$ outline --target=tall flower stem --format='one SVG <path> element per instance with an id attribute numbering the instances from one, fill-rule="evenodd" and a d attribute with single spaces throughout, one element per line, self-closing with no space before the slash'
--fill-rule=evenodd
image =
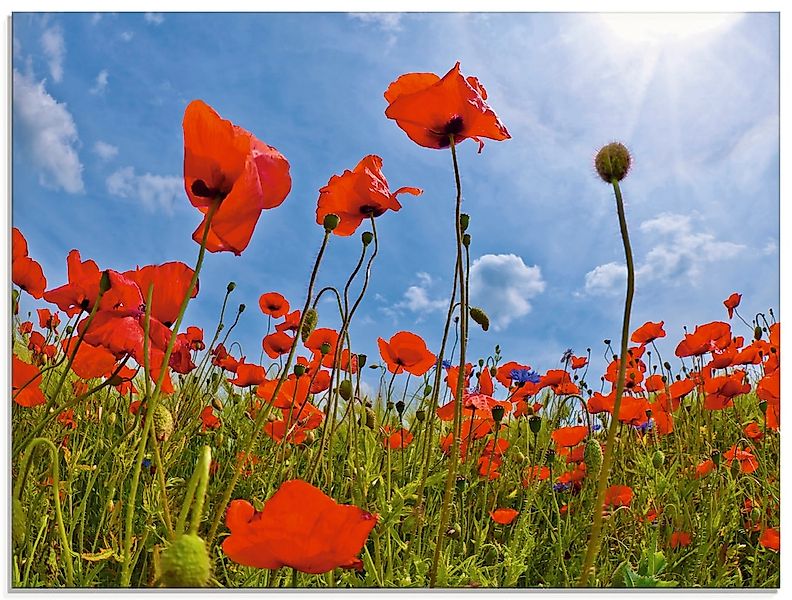
<path id="1" fill-rule="evenodd" d="M 124 549 L 121 573 L 121 587 L 129 587 L 131 579 L 132 563 L 132 557 L 131 553 L 133 520 L 137 494 L 142 466 L 148 439 L 162 385 L 167 374 L 169 360 L 172 353 L 183 317 L 193 292 L 196 287 L 204 258 L 211 222 L 220 203 L 213 202 L 206 216 L 206 221 L 195 269 L 187 291 L 183 300 L 162 360 L 159 376 L 154 390 L 151 397 L 147 399 L 146 415 L 143 425 L 143 430 L 139 443 L 129 494 L 126 505 L 124 537 Z M 144 351 L 144 361 L 148 362 L 148 355 Z"/>
<path id="2" fill-rule="evenodd" d="M 618 373 L 614 404 L 597 489 L 597 495 L 594 507 L 590 537 L 578 586 L 587 587 L 590 579 L 595 572 L 594 563 L 600 548 L 603 518 L 602 514 L 608 479 L 614 455 L 616 432 L 619 422 L 618 416 L 624 390 L 631 308 L 633 302 L 635 278 L 633 257 L 630 243 L 621 190 L 617 179 L 613 178 L 611 182 L 614 190 L 621 233 L 627 265 L 627 290 L 624 308 Z"/>
<path id="3" fill-rule="evenodd" d="M 435 587 L 438 568 L 443 546 L 452 500 L 460 449 L 460 444 L 462 417 L 462 398 L 464 390 L 467 335 L 467 322 L 468 300 L 466 292 L 465 277 L 463 259 L 463 250 L 461 218 L 461 202 L 462 198 L 461 183 L 456 153 L 454 135 L 449 136 L 455 178 L 456 188 L 455 228 L 457 249 L 456 256 L 456 276 L 458 277 L 460 293 L 460 338 L 459 371 L 456 384 L 455 397 L 454 436 L 440 517 L 439 527 L 431 571 L 429 586 Z"/>
<path id="4" fill-rule="evenodd" d="M 285 365 L 283 369 L 270 401 L 276 398 L 283 384 L 287 379 L 292 362 L 296 353 L 299 337 L 306 319 L 306 314 L 310 306 L 314 287 L 319 267 L 331 234 L 331 230 L 326 229 L 324 235 L 321 246 L 311 273 L 306 299 L 301 315 L 300 322 Z M 217 506 L 215 513 L 207 538 L 207 547 L 210 547 L 216 535 L 219 525 L 234 489 L 241 475 L 246 460 L 237 460 L 234 473 L 230 483 L 226 488 L 220 502 Z M 269 411 L 260 410 L 254 423 L 253 429 L 244 450 L 243 456 L 248 457 L 257 440 Z"/>

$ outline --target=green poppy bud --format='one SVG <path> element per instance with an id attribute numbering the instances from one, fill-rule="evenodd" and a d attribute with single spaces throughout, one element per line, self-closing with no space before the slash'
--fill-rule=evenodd
<path id="1" fill-rule="evenodd" d="M 366 365 L 367 361 L 367 355 L 363 354 L 357 354 L 357 358 L 358 366 L 359 368 L 363 368 Z"/>
<path id="2" fill-rule="evenodd" d="M 110 289 L 111 285 L 109 274 L 109 270 L 103 271 L 100 279 L 99 288 L 100 293 L 105 293 Z"/>
<path id="3" fill-rule="evenodd" d="M 659 449 L 654 452 L 652 459 L 652 464 L 655 469 L 660 469 L 663 465 L 665 460 L 665 456 L 663 452 Z"/>
<path id="4" fill-rule="evenodd" d="M 767 401 L 763 400 L 761 401 L 760 401 L 758 405 L 760 410 L 762 413 L 766 413 L 767 405 L 768 405 Z"/>
<path id="5" fill-rule="evenodd" d="M 246 305 L 243 303 L 241 303 L 238 308 L 238 312 L 239 314 L 243 313 L 246 309 Z"/>
<path id="6" fill-rule="evenodd" d="M 481 308 L 475 307 L 470 307 L 469 312 L 470 316 L 476 323 L 480 325 L 483 331 L 488 331 L 490 322 L 487 315 Z"/>
<path id="7" fill-rule="evenodd" d="M 589 438 L 586 443 L 584 449 L 584 462 L 586 466 L 587 475 L 595 479 L 599 473 L 602 464 L 603 458 L 602 448 L 598 440 L 593 438 Z"/>
<path id="8" fill-rule="evenodd" d="M 471 242 L 471 238 L 470 234 L 466 233 L 465 233 L 462 238 L 462 242 L 465 247 L 469 248 Z"/>
<path id="9" fill-rule="evenodd" d="M 532 415 L 528 420 L 530 429 L 533 434 L 537 435 L 541 429 L 542 421 L 541 417 L 537 415 Z"/>
<path id="10" fill-rule="evenodd" d="M 316 327 L 318 320 L 318 314 L 316 310 L 310 307 L 306 312 L 305 315 L 300 333 L 302 341 L 305 342 Z"/>
<path id="11" fill-rule="evenodd" d="M 228 283 L 227 288 L 227 293 L 229 293 L 229 294 L 234 290 L 236 286 L 235 282 L 232 281 Z"/>
<path id="12" fill-rule="evenodd" d="M 222 401 L 218 398 L 216 397 L 212 399 L 212 404 L 213 408 L 219 412 L 221 412 L 222 411 L 224 407 Z"/>
<path id="13" fill-rule="evenodd" d="M 424 396 L 429 396 L 432 392 L 433 389 L 431 385 L 427 384 L 424 388 Z"/>
<path id="14" fill-rule="evenodd" d="M 500 423 L 504 416 L 505 411 L 504 407 L 500 405 L 495 405 L 491 410 L 492 418 L 496 423 Z"/>
<path id="15" fill-rule="evenodd" d="M 761 340 L 762 336 L 762 328 L 758 326 L 756 326 L 754 330 L 754 337 L 756 341 Z"/>
<path id="16" fill-rule="evenodd" d="M 364 246 L 368 246 L 373 240 L 373 236 L 372 232 L 366 231 L 361 235 L 362 242 Z"/>
<path id="17" fill-rule="evenodd" d="M 211 563 L 205 541 L 195 534 L 185 534 L 179 536 L 163 550 L 160 560 L 160 579 L 165 587 L 182 588 L 196 588 L 203 587 L 208 583 L 211 573 Z"/>
<path id="18" fill-rule="evenodd" d="M 606 183 L 610 183 L 614 181 L 620 181 L 625 178 L 629 171 L 632 159 L 628 150 L 623 144 L 617 142 L 613 142 L 601 148 L 597 154 L 595 160 L 595 167 L 598 174 Z"/>
<path id="19" fill-rule="evenodd" d="M 323 225 L 327 233 L 331 233 L 340 223 L 340 217 L 335 214 L 331 213 L 324 216 Z"/>
<path id="20" fill-rule="evenodd" d="M 304 375 L 306 371 L 306 366 L 302 364 L 297 364 L 295 365 L 294 366 L 293 371 L 296 377 L 300 377 Z"/>
<path id="21" fill-rule="evenodd" d="M 348 401 L 352 396 L 353 391 L 352 384 L 351 380 L 345 379 L 339 385 L 339 394 L 344 400 Z"/>
<path id="22" fill-rule="evenodd" d="M 174 428 L 174 424 L 173 417 L 169 410 L 162 404 L 158 403 L 153 414 L 153 424 L 156 434 L 157 439 L 161 441 L 166 441 L 172 435 Z"/>
<path id="23" fill-rule="evenodd" d="M 462 232 L 464 233 L 467 229 L 469 225 L 470 219 L 470 215 L 468 214 L 462 213 L 460 216 L 460 227 Z"/>

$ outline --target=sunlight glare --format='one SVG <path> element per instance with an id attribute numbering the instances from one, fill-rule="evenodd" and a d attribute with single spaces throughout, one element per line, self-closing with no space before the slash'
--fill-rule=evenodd
<path id="1" fill-rule="evenodd" d="M 679 42 L 717 33 L 722 33 L 734 24 L 742 16 L 738 14 L 716 13 L 612 13 L 600 15 L 601 20 L 617 35 L 624 40 L 635 43 L 649 43 L 656 44 L 666 42 Z"/>

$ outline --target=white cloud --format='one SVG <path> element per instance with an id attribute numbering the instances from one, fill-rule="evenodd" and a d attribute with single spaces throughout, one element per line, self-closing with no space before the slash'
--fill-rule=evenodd
<path id="1" fill-rule="evenodd" d="M 120 37 L 124 42 L 130 42 L 134 37 L 134 32 L 128 31 L 125 31 L 121 32 Z"/>
<path id="2" fill-rule="evenodd" d="M 393 32 L 401 31 L 401 20 L 403 15 L 400 13 L 389 13 L 379 12 L 377 13 L 349 13 L 349 17 L 360 21 L 364 23 L 375 25 L 384 31 Z"/>
<path id="3" fill-rule="evenodd" d="M 106 178 L 106 186 L 109 194 L 122 198 L 128 198 L 141 203 L 148 210 L 152 212 L 164 212 L 169 215 L 173 213 L 175 204 L 184 194 L 183 181 L 181 177 L 156 175 L 149 173 L 137 175 L 133 167 L 129 166 L 117 170 Z"/>
<path id="4" fill-rule="evenodd" d="M 107 70 L 103 68 L 98 74 L 95 80 L 94 86 L 89 90 L 91 94 L 103 94 L 108 84 L 108 80 L 109 74 Z"/>
<path id="5" fill-rule="evenodd" d="M 447 307 L 449 302 L 443 298 L 433 299 L 430 296 L 430 289 L 433 283 L 432 276 L 425 272 L 419 272 L 415 275 L 420 282 L 416 285 L 409 286 L 403 295 L 403 299 L 391 308 L 396 311 L 408 310 L 415 313 L 427 313 L 437 311 Z"/>
<path id="6" fill-rule="evenodd" d="M 765 245 L 762 250 L 762 255 L 778 255 L 778 242 L 774 239 L 770 239 Z"/>
<path id="7" fill-rule="evenodd" d="M 28 146 L 31 161 L 39 171 L 39 180 L 42 185 L 56 189 L 62 189 L 69 193 L 79 193 L 84 191 L 82 176 L 82 166 L 78 154 L 79 138 L 77 128 L 73 118 L 64 103 L 59 103 L 45 90 L 44 81 L 38 82 L 34 80 L 32 74 L 22 75 L 15 69 L 13 73 L 13 113 L 20 126 L 21 132 L 19 139 Z"/>
<path id="8" fill-rule="evenodd" d="M 711 233 L 694 231 L 691 216 L 669 213 L 665 213 L 640 224 L 639 229 L 647 240 L 655 242 L 641 261 L 636 263 L 635 276 L 644 285 L 648 282 L 659 282 L 665 285 L 676 285 L 684 283 L 696 284 L 704 278 L 707 270 L 714 263 L 736 257 L 746 249 L 746 245 L 725 241 L 720 241 Z M 624 290 L 626 278 L 626 265 L 611 262 L 597 267 L 585 275 L 584 292 L 593 295 L 603 295 L 612 294 Z"/>
<path id="9" fill-rule="evenodd" d="M 63 62 L 66 51 L 62 30 L 57 25 L 44 30 L 41 37 L 41 45 L 47 60 L 52 79 L 56 82 L 61 82 L 63 75 Z"/>
<path id="10" fill-rule="evenodd" d="M 144 18 L 146 22 L 151 24 L 158 25 L 162 24 L 164 21 L 164 15 L 161 13 L 146 12 L 144 15 Z"/>
<path id="11" fill-rule="evenodd" d="M 103 16 L 102 13 L 95 13 L 91 15 L 91 21 L 90 21 L 92 25 L 97 25 L 101 20 Z"/>
<path id="12" fill-rule="evenodd" d="M 100 140 L 95 142 L 93 146 L 93 152 L 101 159 L 105 161 L 109 160 L 117 156 L 118 152 L 118 147 Z"/>
<path id="13" fill-rule="evenodd" d="M 539 266 L 527 266 L 521 257 L 511 254 L 486 254 L 476 259 L 470 267 L 470 288 L 471 304 L 479 306 L 485 310 L 495 331 L 503 330 L 514 320 L 528 314 L 531 310 L 530 300 L 544 291 L 546 285 Z"/>

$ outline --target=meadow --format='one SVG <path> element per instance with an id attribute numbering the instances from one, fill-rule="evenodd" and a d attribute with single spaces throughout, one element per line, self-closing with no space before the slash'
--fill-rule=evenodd
<path id="1" fill-rule="evenodd" d="M 390 189 L 381 157 L 369 154 L 318 190 L 315 223 L 304 236 L 318 247 L 304 298 L 287 298 L 269 287 L 257 298 L 236 298 L 230 281 L 213 331 L 183 322 L 188 303 L 201 302 L 199 280 L 202 265 L 218 252 L 232 252 L 242 261 L 261 215 L 287 201 L 292 184 L 287 157 L 241 126 L 225 120 L 200 99 L 188 103 L 183 119 L 185 200 L 204 216 L 193 235 L 198 255 L 193 265 L 172 261 L 120 272 L 73 251 L 67 255 L 68 282 L 49 282 L 21 230 L 12 229 L 12 491 L 11 585 L 19 588 L 64 587 L 364 587 L 473 588 L 662 587 L 774 588 L 779 586 L 780 325 L 773 311 L 740 313 L 752 300 L 737 291 L 711 310 L 712 321 L 695 325 L 680 336 L 664 331 L 664 321 L 630 322 L 636 280 L 623 194 L 629 196 L 631 156 L 624 144 L 609 143 L 597 151 L 593 169 L 612 193 L 628 274 L 621 329 L 578 355 L 566 351 L 555 369 L 535 371 L 528 356 L 503 356 L 494 334 L 491 354 L 472 357 L 467 347 L 470 328 L 489 330 L 489 317 L 469 299 L 470 253 L 475 244 L 476 215 L 463 212 L 458 144 L 477 144 L 486 162 L 486 143 L 508 143 L 510 132 L 487 102 L 486 83 L 462 74 L 459 62 L 444 75 L 411 72 L 397 77 L 384 92 L 386 116 L 416 144 L 415 152 L 446 152 L 454 211 L 438 217 L 439 225 L 455 232 L 453 286 L 443 318 L 430 325 L 443 332 L 441 346 L 431 349 L 416 332 L 382 330 L 376 357 L 357 353 L 349 330 L 375 271 L 378 219 L 399 219 L 400 195 L 421 196 L 420 187 Z M 347 273 L 333 274 L 337 285 L 316 289 L 324 253 L 336 238 L 353 236 L 361 241 Z M 269 320 L 259 353 L 242 357 L 232 337 L 243 310 L 260 310 Z M 18 311 L 23 294 L 40 302 L 35 314 Z M 606 371 L 589 370 L 594 355 L 605 357 Z M 362 387 L 362 375 L 379 382 L 371 394 Z"/>

